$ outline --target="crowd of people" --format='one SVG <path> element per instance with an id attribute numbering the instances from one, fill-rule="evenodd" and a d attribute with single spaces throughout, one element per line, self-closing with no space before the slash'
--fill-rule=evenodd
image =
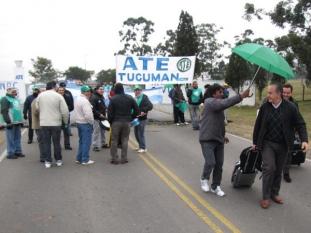
<path id="1" fill-rule="evenodd" d="M 147 95 L 142 93 L 142 88 L 138 85 L 134 87 L 135 97 L 125 94 L 123 84 L 117 83 L 109 94 L 110 102 L 106 107 L 103 87 L 99 85 L 93 89 L 89 86 L 85 85 L 80 88 L 81 94 L 74 102 L 71 92 L 66 89 L 66 84 L 62 83 L 58 86 L 56 82 L 52 81 L 47 83 L 45 90 L 34 86 L 33 93 L 25 100 L 23 112 L 16 97 L 17 89 L 9 88 L 5 97 L 1 99 L 1 113 L 6 124 L 7 159 L 15 159 L 26 156 L 22 153 L 21 140 L 21 128 L 23 120 L 29 120 L 28 144 L 33 143 L 34 131 L 37 136 L 40 160 L 49 169 L 52 165 L 51 145 L 53 144 L 55 166 L 62 166 L 61 134 L 63 130 L 64 150 L 72 150 L 70 142 L 71 131 L 70 127 L 72 111 L 78 131 L 79 142 L 76 157 L 76 164 L 89 165 L 95 163 L 90 158 L 90 149 L 96 152 L 104 148 L 110 148 L 111 164 L 123 164 L 128 163 L 127 153 L 131 122 L 135 121 L 140 123 L 134 125 L 134 134 L 138 144 L 137 153 L 147 153 L 145 134 L 148 112 L 152 110 L 153 106 Z M 283 86 L 278 83 L 273 83 L 268 86 L 267 98 L 260 107 L 254 128 L 253 137 L 253 149 L 262 152 L 262 188 L 263 196 L 259 206 L 265 209 L 270 206 L 270 199 L 281 205 L 284 201 L 279 194 L 281 185 L 282 171 L 286 182 L 291 182 L 289 170 L 291 159 L 290 151 L 296 135 L 300 139 L 303 151 L 308 150 L 308 137 L 305 122 L 299 111 L 298 106 L 292 96 L 293 87 L 288 83 Z M 188 105 L 193 130 L 199 130 L 199 140 L 205 162 L 200 181 L 202 191 L 207 192 L 211 191 L 220 197 L 226 195 L 221 186 L 224 157 L 224 144 L 229 141 L 225 134 L 225 127 L 226 121 L 225 110 L 251 96 L 249 88 L 236 96 L 229 97 L 226 87 L 218 84 L 206 85 L 204 93 L 198 86 L 197 81 L 193 81 L 191 87 L 186 87 L 187 103 L 180 86 L 176 84 L 169 93 L 173 106 L 174 123 L 178 126 L 187 124 L 184 114 Z M 107 141 L 105 135 L 107 128 L 102 122 L 108 120 L 110 137 Z M 117 151 L 120 147 L 121 155 L 119 159 Z M 199 107 L 203 105 L 203 110 Z"/>

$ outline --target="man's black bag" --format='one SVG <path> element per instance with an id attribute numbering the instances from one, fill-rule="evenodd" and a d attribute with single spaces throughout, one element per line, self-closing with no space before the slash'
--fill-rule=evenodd
<path id="1" fill-rule="evenodd" d="M 295 140 L 294 143 L 292 150 L 288 153 L 291 153 L 292 158 L 291 159 L 291 163 L 292 165 L 296 165 L 300 166 L 300 164 L 304 163 L 306 158 L 306 154 L 301 148 L 301 142 L 297 140 Z"/>
<path id="2" fill-rule="evenodd" d="M 240 156 L 240 160 L 236 162 L 232 175 L 231 180 L 232 183 L 235 188 L 244 186 L 247 187 L 251 187 L 254 182 L 256 175 L 258 171 L 262 171 L 262 160 L 261 153 L 257 150 L 252 150 L 252 147 L 247 147 L 241 152 Z"/>

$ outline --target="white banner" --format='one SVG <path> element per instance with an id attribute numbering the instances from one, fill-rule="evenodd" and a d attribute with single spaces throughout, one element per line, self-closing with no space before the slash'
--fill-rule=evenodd
<path id="1" fill-rule="evenodd" d="M 182 84 L 191 83 L 193 79 L 195 63 L 195 56 L 183 57 L 160 57 L 154 56 L 146 57 L 116 55 L 116 81 L 125 84 L 133 85 L 138 84 Z"/>
<path id="2" fill-rule="evenodd" d="M 24 82 L 16 81 L 0 81 L 0 96 L 5 96 L 7 88 L 16 88 L 18 92 L 18 97 L 21 101 L 22 104 L 25 101 L 26 97 L 26 89 L 25 84 Z"/>

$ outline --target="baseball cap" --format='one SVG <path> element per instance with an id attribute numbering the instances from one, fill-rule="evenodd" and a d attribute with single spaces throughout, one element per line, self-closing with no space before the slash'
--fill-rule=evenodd
<path id="1" fill-rule="evenodd" d="M 87 92 L 91 90 L 91 88 L 89 86 L 85 85 L 84 84 L 81 88 L 81 92 Z"/>

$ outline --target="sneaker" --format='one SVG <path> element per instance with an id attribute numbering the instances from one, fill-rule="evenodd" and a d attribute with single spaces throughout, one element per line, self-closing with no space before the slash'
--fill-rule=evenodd
<path id="1" fill-rule="evenodd" d="M 7 155 L 7 157 L 5 158 L 10 159 L 17 159 L 19 158 L 15 155 Z"/>
<path id="2" fill-rule="evenodd" d="M 45 167 L 47 168 L 51 168 L 51 162 L 45 162 Z"/>
<path id="3" fill-rule="evenodd" d="M 77 160 L 74 162 L 77 164 L 81 164 L 81 162 Z"/>
<path id="4" fill-rule="evenodd" d="M 109 145 L 108 144 L 104 144 L 103 143 L 102 148 L 109 148 Z"/>
<path id="5" fill-rule="evenodd" d="M 140 149 L 141 148 L 137 147 L 133 149 L 135 151 L 139 151 Z"/>
<path id="6" fill-rule="evenodd" d="M 80 164 L 85 165 L 90 165 L 95 163 L 95 161 L 91 160 L 87 161 L 89 162 L 83 162 Z"/>
<path id="7" fill-rule="evenodd" d="M 94 146 L 93 151 L 98 152 L 101 150 L 97 147 L 95 147 Z"/>
<path id="8" fill-rule="evenodd" d="M 217 186 L 216 189 L 211 188 L 211 192 L 216 194 L 216 195 L 221 197 L 226 195 L 225 194 L 221 189 L 220 186 Z"/>
<path id="9" fill-rule="evenodd" d="M 139 153 L 146 153 L 147 151 L 147 149 L 140 149 L 136 151 Z"/>
<path id="10" fill-rule="evenodd" d="M 180 126 L 180 123 L 176 123 L 176 126 Z"/>
<path id="11" fill-rule="evenodd" d="M 56 166 L 61 167 L 63 163 L 62 160 L 57 160 L 56 162 Z"/>
<path id="12" fill-rule="evenodd" d="M 15 156 L 20 157 L 25 157 L 25 154 L 21 153 L 16 153 Z"/>
<path id="13" fill-rule="evenodd" d="M 189 123 L 187 122 L 182 123 L 185 125 L 189 125 Z"/>
<path id="14" fill-rule="evenodd" d="M 65 149 L 66 150 L 72 150 L 74 149 L 70 146 L 66 146 Z"/>
<path id="15" fill-rule="evenodd" d="M 208 180 L 206 179 L 202 180 L 201 178 L 200 182 L 201 180 L 201 187 L 202 191 L 207 192 L 209 192 L 210 188 L 209 187 Z"/>
<path id="16" fill-rule="evenodd" d="M 292 180 L 289 174 L 287 173 L 285 174 L 284 175 L 284 179 L 287 183 L 291 183 Z"/>

